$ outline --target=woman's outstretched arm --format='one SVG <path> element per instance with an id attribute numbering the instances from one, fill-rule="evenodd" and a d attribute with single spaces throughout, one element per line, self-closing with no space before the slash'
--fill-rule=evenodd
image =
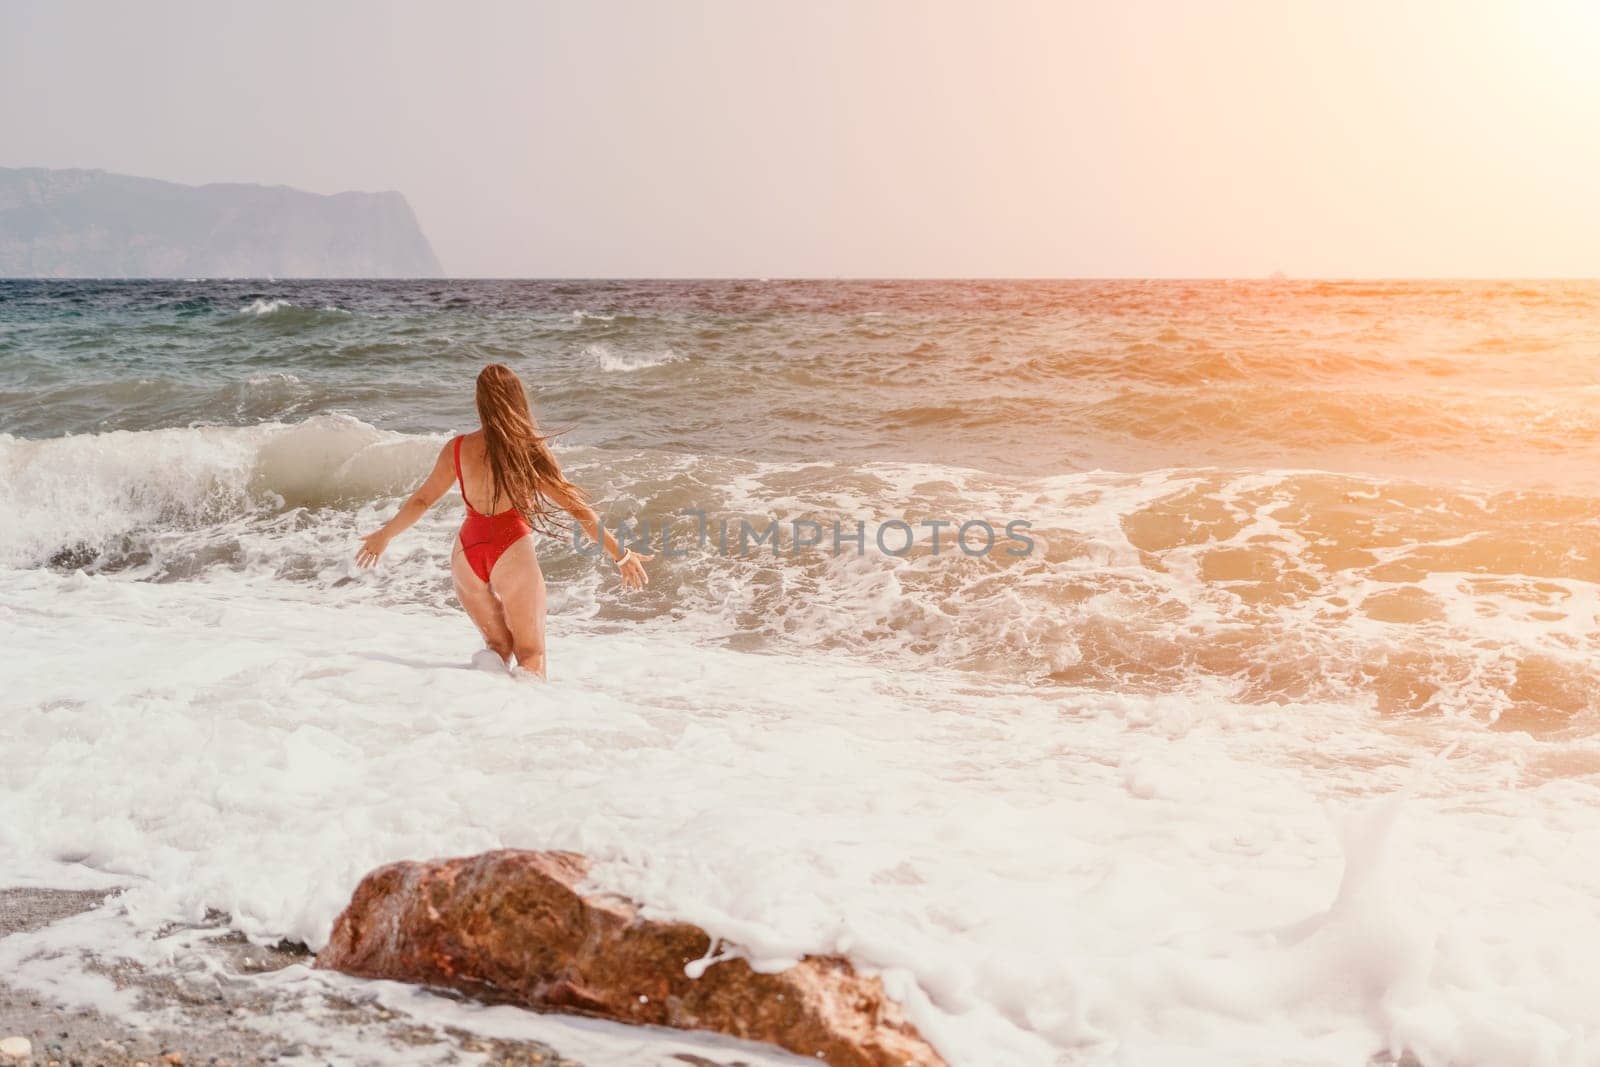
<path id="1" fill-rule="evenodd" d="M 392 539 L 418 521 L 448 490 L 454 479 L 451 446 L 448 442 L 441 450 L 434 467 L 427 478 L 402 505 L 396 515 L 378 531 L 365 537 L 355 558 L 359 566 L 370 567 L 376 563 Z"/>
<path id="2" fill-rule="evenodd" d="M 581 496 L 556 485 L 546 492 L 548 498 L 568 512 L 580 525 L 591 540 L 601 543 L 605 552 L 618 566 L 625 587 L 634 590 L 642 588 L 650 580 L 642 565 L 654 556 L 642 554 L 630 550 L 624 553 L 614 536 L 603 528 L 596 513 Z"/>

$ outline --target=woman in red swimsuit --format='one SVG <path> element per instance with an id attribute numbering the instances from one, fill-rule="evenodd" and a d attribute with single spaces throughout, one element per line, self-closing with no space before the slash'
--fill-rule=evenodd
<path id="1" fill-rule="evenodd" d="M 532 533 L 556 534 L 556 509 L 567 512 L 582 525 L 591 540 L 603 538 L 605 552 L 617 563 L 625 588 L 638 589 L 649 581 L 642 565 L 653 557 L 622 550 L 611 533 L 604 531 L 581 490 L 565 478 L 531 414 L 522 382 L 509 367 L 492 363 L 476 379 L 476 404 L 482 428 L 451 440 L 443 448 L 430 475 L 383 528 L 365 538 L 356 558 L 360 567 L 374 566 L 394 537 L 414 524 L 456 481 L 460 487 L 467 512 L 451 556 L 456 594 L 484 637 L 488 649 L 508 665 L 514 656 L 517 667 L 543 678 L 546 674 L 544 630 L 545 588 Z"/>

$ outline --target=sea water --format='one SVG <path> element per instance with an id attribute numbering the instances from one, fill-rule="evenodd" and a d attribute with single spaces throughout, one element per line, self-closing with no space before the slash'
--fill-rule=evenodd
<path id="1" fill-rule="evenodd" d="M 1587 283 L 751 282 L 0 282 L 0 883 L 127 884 L 120 920 L 134 938 L 217 913 L 254 940 L 321 944 L 358 879 L 378 863 L 509 847 L 578 849 L 595 860 L 595 883 L 707 928 L 727 950 L 770 968 L 808 953 L 841 953 L 878 974 L 952 1064 L 1357 1064 L 1409 1050 L 1425 1064 L 1600 1063 L 1599 1024 L 1600 640 L 1600 285 Z M 447 559 L 462 507 L 453 491 L 369 573 L 351 564 L 358 538 L 384 522 L 454 433 L 473 429 L 472 376 L 491 360 L 518 370 L 562 462 L 610 523 L 675 522 L 682 533 L 639 594 L 562 536 L 539 546 L 551 596 L 548 686 L 470 669 L 478 638 L 450 592 Z M 866 546 L 718 545 L 718 523 L 867 529 Z M 931 545 L 927 521 L 1028 524 L 987 554 Z M 909 551 L 883 551 L 871 532 L 897 520 L 916 528 Z"/>

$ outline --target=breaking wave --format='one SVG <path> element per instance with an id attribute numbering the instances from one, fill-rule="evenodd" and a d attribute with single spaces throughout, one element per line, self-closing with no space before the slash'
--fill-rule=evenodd
<path id="1" fill-rule="evenodd" d="M 0 563 L 14 567 L 83 564 L 126 548 L 130 537 L 197 528 L 294 508 L 346 505 L 400 493 L 428 469 L 440 441 L 383 431 L 349 417 L 323 414 L 299 423 L 114 432 L 33 441 L 0 434 L 0 493 L 12 511 L 0 539 Z"/>
<path id="2" fill-rule="evenodd" d="M 628 353 L 617 353 L 609 344 L 595 343 L 585 346 L 584 353 L 604 373 L 630 373 L 681 361 L 684 357 L 670 348 L 651 351 Z"/>
<path id="3" fill-rule="evenodd" d="M 672 537 L 651 593 L 626 603 L 568 540 L 545 541 L 542 551 L 558 609 L 599 616 L 671 619 L 712 641 L 913 665 L 932 660 L 992 679 L 1122 693 L 1213 691 L 1259 705 L 1338 699 L 1384 712 L 1441 714 L 1544 732 L 1594 729 L 1600 710 L 1600 671 L 1584 648 L 1600 603 L 1600 555 L 1577 546 L 1600 543 L 1600 525 L 1582 497 L 1298 471 L 1243 473 L 1204 468 L 1012 478 L 930 464 L 798 464 L 565 446 L 562 460 L 580 484 L 628 486 L 625 497 L 599 500 L 609 522 L 647 523 L 657 551 Z M 300 422 L 81 435 L 37 441 L 0 437 L 0 492 L 13 508 L 0 540 L 0 565 L 100 572 L 127 570 L 165 581 L 216 569 L 340 587 L 354 540 L 426 476 L 445 437 L 384 431 L 347 416 L 321 415 Z M 384 595 L 440 609 L 451 606 L 446 562 L 457 509 L 444 503 L 401 543 L 416 562 Z M 969 520 L 1027 523 L 1031 551 L 957 552 L 951 530 Z M 888 521 L 908 523 L 916 535 L 902 556 L 850 540 L 859 522 L 871 530 Z M 796 520 L 824 530 L 820 545 L 796 546 Z M 776 522 L 777 546 L 753 538 Z"/>
<path id="4" fill-rule="evenodd" d="M 256 322 L 279 329 L 338 324 L 350 317 L 350 312 L 330 304 L 313 307 L 303 306 L 282 298 L 255 298 L 250 303 L 239 308 L 233 318 L 243 323 Z"/>

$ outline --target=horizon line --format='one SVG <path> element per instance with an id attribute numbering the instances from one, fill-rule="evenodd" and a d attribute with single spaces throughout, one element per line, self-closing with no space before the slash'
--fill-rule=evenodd
<path id="1" fill-rule="evenodd" d="M 946 275 L 476 275 L 466 274 L 428 276 L 281 276 L 259 275 L 229 276 L 176 276 L 32 275 L 0 276 L 0 282 L 225 282 L 455 282 L 466 281 L 541 282 L 935 282 L 1249 282 L 1276 283 L 1417 282 L 1600 282 L 1600 275 L 1520 275 L 1516 274 L 1412 275 L 1393 274 L 1353 275 Z"/>

